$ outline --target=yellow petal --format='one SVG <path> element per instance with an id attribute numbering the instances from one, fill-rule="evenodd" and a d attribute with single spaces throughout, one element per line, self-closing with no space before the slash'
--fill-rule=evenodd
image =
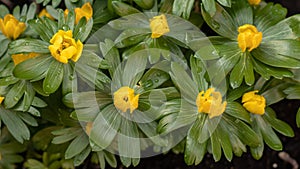
<path id="1" fill-rule="evenodd" d="M 5 35 L 7 34 L 6 31 L 3 19 L 1 17 L 0 20 L 0 29 L 4 36 Z"/>
<path id="2" fill-rule="evenodd" d="M 16 65 L 22 62 L 31 58 L 37 57 L 39 54 L 35 53 L 31 53 L 27 54 L 15 54 L 11 56 L 14 63 Z"/>
<path id="3" fill-rule="evenodd" d="M 77 62 L 79 59 L 82 53 L 83 47 L 83 45 L 81 41 L 79 39 L 77 42 L 77 52 L 71 59 L 73 62 Z"/>
<path id="4" fill-rule="evenodd" d="M 251 5 L 259 5 L 261 1 L 262 0 L 248 0 L 248 3 Z"/>
<path id="5" fill-rule="evenodd" d="M 2 103 L 5 97 L 0 96 L 0 105 Z"/>
<path id="6" fill-rule="evenodd" d="M 19 23 L 16 27 L 14 31 L 13 38 L 13 39 L 17 39 L 21 34 L 21 33 L 25 31 L 26 27 L 26 24 L 22 22 L 19 22 Z"/>
<path id="7" fill-rule="evenodd" d="M 162 15 L 156 16 L 155 16 L 151 19 L 150 20 L 150 28 L 152 33 L 151 38 L 158 38 L 167 33 L 170 32 L 169 26 L 168 25 L 166 16 L 163 13 Z"/>
<path id="8" fill-rule="evenodd" d="M 63 50 L 62 49 L 61 56 L 67 58 L 65 59 L 70 59 L 77 53 L 77 49 L 73 46 L 71 46 L 67 48 Z"/>

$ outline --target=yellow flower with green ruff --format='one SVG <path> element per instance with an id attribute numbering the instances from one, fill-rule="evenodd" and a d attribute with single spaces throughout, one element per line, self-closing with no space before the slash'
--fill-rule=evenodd
<path id="1" fill-rule="evenodd" d="M 209 89 L 204 92 L 205 91 L 201 91 L 198 95 L 196 100 L 196 104 L 198 108 L 198 112 L 201 113 L 205 113 L 209 115 L 209 118 L 214 118 L 212 117 L 220 116 L 225 110 L 227 103 L 226 101 L 222 102 L 222 96 L 220 92 L 215 92 L 214 90 L 216 89 L 212 88 L 209 88 Z"/>
<path id="2" fill-rule="evenodd" d="M 248 110 L 250 113 L 262 115 L 265 113 L 266 101 L 264 97 L 260 95 L 256 94 L 257 92 L 258 94 L 258 90 L 253 91 L 249 92 L 248 92 L 243 95 L 242 100 L 243 105 L 247 111 Z"/>
<path id="3" fill-rule="evenodd" d="M 244 24 L 246 25 L 243 25 L 238 28 L 238 32 L 239 32 L 237 40 L 238 40 L 238 44 L 242 51 L 245 52 L 247 48 L 249 52 L 258 47 L 260 44 L 262 40 L 262 32 L 259 32 L 255 26 L 248 24 Z"/>
<path id="4" fill-rule="evenodd" d="M 166 17 L 163 13 L 162 15 L 156 16 L 155 16 L 151 19 L 150 20 L 150 28 L 152 33 L 151 38 L 158 38 L 167 33 L 170 32 L 170 31 Z"/>
<path id="5" fill-rule="evenodd" d="M 123 86 L 115 92 L 114 93 L 114 103 L 115 107 L 123 112 L 125 112 L 129 109 L 131 114 L 135 109 L 137 109 L 138 108 L 139 94 L 135 95 L 133 89 L 127 86 Z"/>
<path id="6" fill-rule="evenodd" d="M 52 38 L 50 41 L 51 45 L 48 47 L 53 57 L 60 62 L 65 63 L 65 64 L 69 62 L 68 61 L 70 58 L 73 62 L 77 62 L 77 61 L 80 57 L 83 49 L 83 45 L 81 41 L 77 39 L 77 43 L 73 37 L 72 32 L 71 30 L 67 31 L 59 30 Z"/>
<path id="7" fill-rule="evenodd" d="M 4 21 L 1 17 L 0 20 L 0 29 L 3 34 L 4 35 L 8 38 L 12 40 L 14 40 L 18 38 L 25 30 L 26 28 L 26 24 L 23 22 L 19 22 L 13 15 L 9 14 L 8 14 L 4 17 Z"/>

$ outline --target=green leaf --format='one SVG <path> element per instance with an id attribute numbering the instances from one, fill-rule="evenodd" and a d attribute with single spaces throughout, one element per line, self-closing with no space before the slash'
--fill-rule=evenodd
<path id="1" fill-rule="evenodd" d="M 117 1 L 112 1 L 112 6 L 115 13 L 120 16 L 124 16 L 136 13 L 140 13 L 140 11 L 133 7 L 123 2 Z"/>
<path id="2" fill-rule="evenodd" d="M 4 5 L 1 4 L 0 7 L 0 18 L 4 18 L 5 16 L 6 15 L 10 13 L 8 8 Z"/>
<path id="3" fill-rule="evenodd" d="M 267 5 L 263 7 L 261 7 L 261 5 L 259 9 L 255 11 L 254 15 L 254 23 L 259 31 L 263 32 L 270 27 L 276 24 L 282 20 L 285 19 L 287 13 L 287 9 L 282 7 L 280 4 L 267 3 Z"/>
<path id="4" fill-rule="evenodd" d="M 147 56 L 143 55 L 138 55 L 140 54 L 136 53 L 129 57 L 127 61 L 122 74 L 123 74 L 122 79 L 122 85 L 125 86 L 134 87 L 138 82 L 141 78 L 146 68 L 147 62 Z"/>
<path id="5" fill-rule="evenodd" d="M 266 99 L 266 103 L 267 105 L 271 105 L 278 102 L 282 100 L 286 97 L 286 94 L 282 91 L 285 89 L 290 85 L 286 83 L 282 83 L 280 84 L 275 86 L 271 88 L 271 86 L 269 89 L 262 93 L 262 94 L 265 98 Z"/>
<path id="6" fill-rule="evenodd" d="M 226 10 L 221 6 L 217 4 L 216 5 L 216 12 L 212 15 L 204 10 L 202 5 L 202 10 L 201 10 L 203 18 L 209 26 L 211 28 L 220 35 L 230 39 L 234 39 L 235 40 L 238 34 L 237 30 L 237 26 L 234 20 Z M 242 16 L 245 16 L 245 14 L 242 14 Z"/>
<path id="7" fill-rule="evenodd" d="M 241 120 L 230 117 L 225 114 L 221 117 L 225 120 L 227 126 L 231 129 L 230 132 L 234 133 L 243 143 L 250 146 L 251 147 L 255 147 L 259 146 L 260 143 L 258 135 L 247 125 L 242 121 Z"/>
<path id="8" fill-rule="evenodd" d="M 240 58 L 238 62 L 234 67 L 230 75 L 230 84 L 233 88 L 237 88 L 238 87 L 242 84 L 244 76 L 246 81 L 246 76 L 248 80 L 248 85 L 252 85 L 254 82 L 254 78 L 253 69 L 251 69 L 252 64 L 250 59 L 249 60 L 249 56 L 245 53 L 241 53 L 242 56 Z M 250 60 L 250 63 L 247 62 L 249 62 Z"/>
<path id="9" fill-rule="evenodd" d="M 227 104 L 225 112 L 230 115 L 234 117 L 244 121 L 248 123 L 250 123 L 250 117 L 249 113 L 245 110 L 241 104 L 237 102 L 227 102 Z"/>
<path id="10" fill-rule="evenodd" d="M 54 8 L 58 6 L 61 2 L 61 0 L 52 0 L 52 7 L 54 7 Z"/>
<path id="11" fill-rule="evenodd" d="M 25 139 L 26 140 L 29 140 L 30 136 L 30 133 L 28 128 L 27 127 L 17 114 L 17 112 L 9 110 L 6 109 L 1 106 L 0 107 L 1 112 L 0 116 L 3 122 L 7 127 L 9 131 L 12 135 L 18 142 L 23 143 Z"/>
<path id="12" fill-rule="evenodd" d="M 256 120 L 258 126 L 262 134 L 264 140 L 267 145 L 274 150 L 278 151 L 282 150 L 282 144 L 280 140 L 276 134 L 272 129 L 270 125 L 265 121 L 264 120 L 260 115 L 254 115 L 254 120 Z"/>
<path id="13" fill-rule="evenodd" d="M 11 54 L 28 53 L 32 52 L 39 53 L 49 53 L 49 49 L 48 48 L 49 44 L 47 40 L 46 42 L 38 39 L 31 39 L 27 38 L 25 39 L 19 39 L 14 41 L 9 44 L 9 54 Z"/>
<path id="14" fill-rule="evenodd" d="M 79 41 L 84 42 L 88 37 L 92 29 L 93 25 L 93 20 L 91 17 L 86 23 L 86 19 L 83 17 L 76 26 L 74 30 L 74 35 L 72 35 L 76 38 L 75 39 L 81 40 Z"/>
<path id="15" fill-rule="evenodd" d="M 69 93 L 76 92 L 77 90 L 77 75 L 74 70 L 71 66 L 72 65 L 66 64 L 64 66 L 64 71 L 63 69 L 64 74 L 62 84 L 62 95 L 64 96 Z"/>
<path id="16" fill-rule="evenodd" d="M 235 30 L 237 32 L 238 25 L 239 26 L 241 26 L 245 24 L 253 24 L 253 10 L 252 6 L 246 1 L 244 0 L 238 1 L 240 0 L 237 0 L 233 2 L 231 8 L 226 8 L 228 9 L 227 11 L 235 21 L 234 22 L 236 25 L 237 26 Z"/>
<path id="17" fill-rule="evenodd" d="M 74 165 L 77 166 L 81 165 L 91 152 L 91 148 L 89 146 L 87 147 L 79 154 L 75 156 L 74 161 Z"/>
<path id="18" fill-rule="evenodd" d="M 74 139 L 74 138 L 78 138 L 81 134 L 83 132 L 81 128 L 77 128 L 73 127 L 74 128 L 66 128 L 53 131 L 52 134 L 55 135 L 55 136 L 52 141 L 53 144 L 60 144 L 65 143 Z"/>
<path id="19" fill-rule="evenodd" d="M 212 151 L 212 154 L 215 162 L 219 161 L 221 158 L 222 153 L 221 149 L 221 145 L 218 139 L 219 139 L 216 133 L 217 129 L 211 136 L 210 138 Z"/>
<path id="20" fill-rule="evenodd" d="M 227 7 L 231 7 L 231 0 L 217 0 L 220 4 Z"/>
<path id="21" fill-rule="evenodd" d="M 275 40 L 284 39 L 297 39 L 300 35 L 300 30 L 299 26 L 300 18 L 300 14 L 298 14 L 287 18 L 281 21 L 275 25 L 269 28 L 263 32 L 264 36 L 263 41 Z"/>
<path id="22" fill-rule="evenodd" d="M 104 57 L 108 62 L 111 65 L 109 69 L 108 69 L 111 76 L 112 78 L 114 75 L 114 73 L 117 68 L 120 64 L 121 63 L 120 59 L 119 52 L 115 46 L 113 45 L 115 45 L 113 41 L 109 39 L 106 39 L 105 42 L 106 43 L 100 42 L 100 49 Z"/>
<path id="23" fill-rule="evenodd" d="M 121 48 L 127 47 L 138 43 L 145 39 L 145 37 L 151 33 L 150 29 L 148 28 L 140 28 L 140 26 L 137 28 L 133 28 L 124 30 L 115 40 L 116 47 Z"/>
<path id="24" fill-rule="evenodd" d="M 9 91 L 6 95 L 6 96 L 4 100 L 5 109 L 6 108 L 8 109 L 14 107 L 19 101 L 24 94 L 26 87 L 26 81 L 22 80 L 21 80 L 17 82 Z"/>
<path id="25" fill-rule="evenodd" d="M 218 138 L 218 142 L 219 141 L 222 148 L 225 156 L 228 161 L 231 161 L 233 157 L 232 148 L 232 146 L 230 140 L 229 133 L 231 133 L 226 131 L 228 130 L 226 126 L 221 124 L 223 122 L 220 122 L 221 126 L 220 124 L 217 129 L 215 131 L 216 137 Z"/>
<path id="26" fill-rule="evenodd" d="M 286 94 L 288 94 L 286 98 L 289 99 L 300 99 L 300 85 L 294 85 L 296 86 L 291 86 L 284 90 L 283 92 Z"/>
<path id="27" fill-rule="evenodd" d="M 33 30 L 39 35 L 44 42 L 49 42 L 53 35 L 53 33 L 51 29 L 51 27 L 47 27 L 50 25 L 46 25 L 45 21 L 44 20 L 44 19 L 38 17 L 35 19 L 29 20 L 28 23 Z"/>
<path id="28" fill-rule="evenodd" d="M 190 136 L 192 128 L 190 128 L 187 135 L 186 142 L 186 146 L 184 154 L 184 159 L 187 165 L 194 165 L 192 164 L 198 165 L 203 159 L 206 152 L 207 142 L 206 140 L 204 143 L 199 143 L 196 138 Z"/>
<path id="29" fill-rule="evenodd" d="M 113 104 L 110 104 L 101 111 L 96 118 L 93 124 L 94 124 L 90 134 L 90 140 L 91 140 L 100 147 L 104 149 L 109 146 L 115 137 L 118 131 L 121 124 L 121 118 L 118 111 L 116 109 Z"/>
<path id="30" fill-rule="evenodd" d="M 265 112 L 264 116 L 262 116 L 264 119 L 266 121 L 277 131 L 283 135 L 289 137 L 294 137 L 294 132 L 292 128 L 286 123 L 278 119 L 274 116 L 270 115 L 271 114 L 275 114 L 275 112 L 269 107 L 268 106 L 265 110 Z"/>
<path id="31" fill-rule="evenodd" d="M 136 124 L 126 119 L 125 119 L 123 120 L 122 121 L 122 126 L 120 129 L 120 133 L 118 136 L 118 150 L 120 155 L 121 161 L 126 167 L 130 167 L 128 166 L 132 163 L 135 167 L 137 164 L 135 164 L 135 159 L 139 159 L 140 157 L 140 141 L 138 129 Z"/>
<path id="32" fill-rule="evenodd" d="M 259 137 L 258 136 L 259 141 L 259 145 L 256 147 L 250 147 L 250 149 L 251 153 L 254 158 L 254 159 L 258 160 L 262 157 L 264 150 L 264 146 L 263 137 L 259 127 L 257 124 L 257 122 L 255 119 L 252 124 L 252 127 L 255 132 L 256 132 Z"/>
<path id="33" fill-rule="evenodd" d="M 203 3 L 204 9 L 211 15 L 209 16 L 213 16 L 215 14 L 216 10 L 216 4 L 214 0 L 202 0 L 202 5 Z"/>
<path id="34" fill-rule="evenodd" d="M 32 106 L 38 107 L 41 108 L 48 106 L 46 105 L 48 104 L 41 99 L 37 97 L 34 97 L 33 101 L 32 102 Z"/>
<path id="35" fill-rule="evenodd" d="M 194 5 L 194 0 L 175 0 L 173 4 L 172 13 L 178 16 L 182 16 L 185 19 L 189 19 L 192 9 Z"/>
<path id="36" fill-rule="evenodd" d="M 27 20 L 32 19 L 34 18 L 36 11 L 37 7 L 36 3 L 31 3 L 28 10 L 27 15 L 27 19 L 26 17 Z"/>
<path id="37" fill-rule="evenodd" d="M 83 132 L 73 140 L 68 147 L 65 153 L 65 157 L 66 159 L 70 159 L 79 154 L 89 145 L 88 137 L 87 137 L 86 133 Z"/>
<path id="38" fill-rule="evenodd" d="M 53 60 L 51 64 L 50 64 L 45 78 L 43 82 L 43 90 L 48 94 L 53 93 L 58 89 L 61 84 L 63 80 L 64 72 L 64 64 L 55 60 Z"/>
<path id="39" fill-rule="evenodd" d="M 145 74 L 139 82 L 140 87 L 147 91 L 158 87 L 165 82 L 170 79 L 170 78 L 169 74 L 164 71 L 157 69 L 153 68 L 151 69 L 145 73 Z"/>
<path id="40" fill-rule="evenodd" d="M 195 83 L 190 77 L 187 73 L 182 66 L 177 63 L 173 62 L 171 65 L 171 67 L 172 73 L 170 74 L 173 82 L 177 85 L 180 90 L 181 93 L 183 98 L 187 99 L 188 102 L 192 104 L 195 104 L 195 101 L 199 92 Z"/>
<path id="41" fill-rule="evenodd" d="M 152 8 L 154 5 L 156 1 L 154 0 L 133 0 L 138 6 L 142 8 L 147 10 Z"/>

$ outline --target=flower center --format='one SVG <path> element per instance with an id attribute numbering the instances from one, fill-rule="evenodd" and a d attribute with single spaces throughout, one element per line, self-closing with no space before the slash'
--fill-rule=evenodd
<path id="1" fill-rule="evenodd" d="M 198 94 L 196 101 L 196 104 L 198 108 L 198 112 L 201 113 L 205 113 L 209 115 L 209 118 L 212 118 L 221 115 L 225 110 L 227 103 L 225 100 L 222 104 L 222 96 L 220 92 L 216 92 L 215 93 L 214 88 L 209 88 L 206 92 L 202 91 Z"/>
<path id="2" fill-rule="evenodd" d="M 244 94 L 242 98 L 243 107 L 251 113 L 256 114 L 263 115 L 265 113 L 266 101 L 264 97 L 260 95 L 256 94 L 257 92 L 258 94 L 258 90 L 256 90 Z"/>
<path id="3" fill-rule="evenodd" d="M 171 31 L 170 30 L 167 22 L 166 16 L 163 14 L 161 14 L 163 15 L 155 16 L 151 19 L 150 20 L 150 28 L 152 33 L 151 38 L 158 38 L 167 33 Z"/>
<path id="4" fill-rule="evenodd" d="M 244 24 L 246 25 L 241 26 L 238 28 L 238 32 L 239 32 L 237 40 L 238 40 L 238 44 L 242 51 L 245 52 L 247 48 L 249 52 L 258 47 L 260 44 L 262 40 L 262 32 L 258 32 L 257 28 L 255 26 L 248 24 Z"/>
<path id="5" fill-rule="evenodd" d="M 125 112 L 129 109 L 131 114 L 135 109 L 137 109 L 138 108 L 139 94 L 138 95 L 134 95 L 134 90 L 127 86 L 123 86 L 125 87 L 122 87 L 115 92 L 114 93 L 114 103 L 115 107 L 123 112 Z"/>

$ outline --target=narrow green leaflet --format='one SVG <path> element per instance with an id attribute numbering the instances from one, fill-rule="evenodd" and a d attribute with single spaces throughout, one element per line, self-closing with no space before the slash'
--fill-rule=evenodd
<path id="1" fill-rule="evenodd" d="M 58 89 L 61 84 L 63 80 L 64 72 L 64 64 L 55 60 L 53 60 L 51 64 L 50 64 L 45 78 L 43 82 L 43 86 L 44 92 L 48 94 L 53 93 Z M 70 76 L 65 74 L 66 77 Z"/>
<path id="2" fill-rule="evenodd" d="M 189 19 L 191 11 L 192 11 L 192 8 L 194 4 L 194 0 L 175 0 L 173 4 L 172 13 L 178 16 L 181 16 L 186 19 Z"/>

